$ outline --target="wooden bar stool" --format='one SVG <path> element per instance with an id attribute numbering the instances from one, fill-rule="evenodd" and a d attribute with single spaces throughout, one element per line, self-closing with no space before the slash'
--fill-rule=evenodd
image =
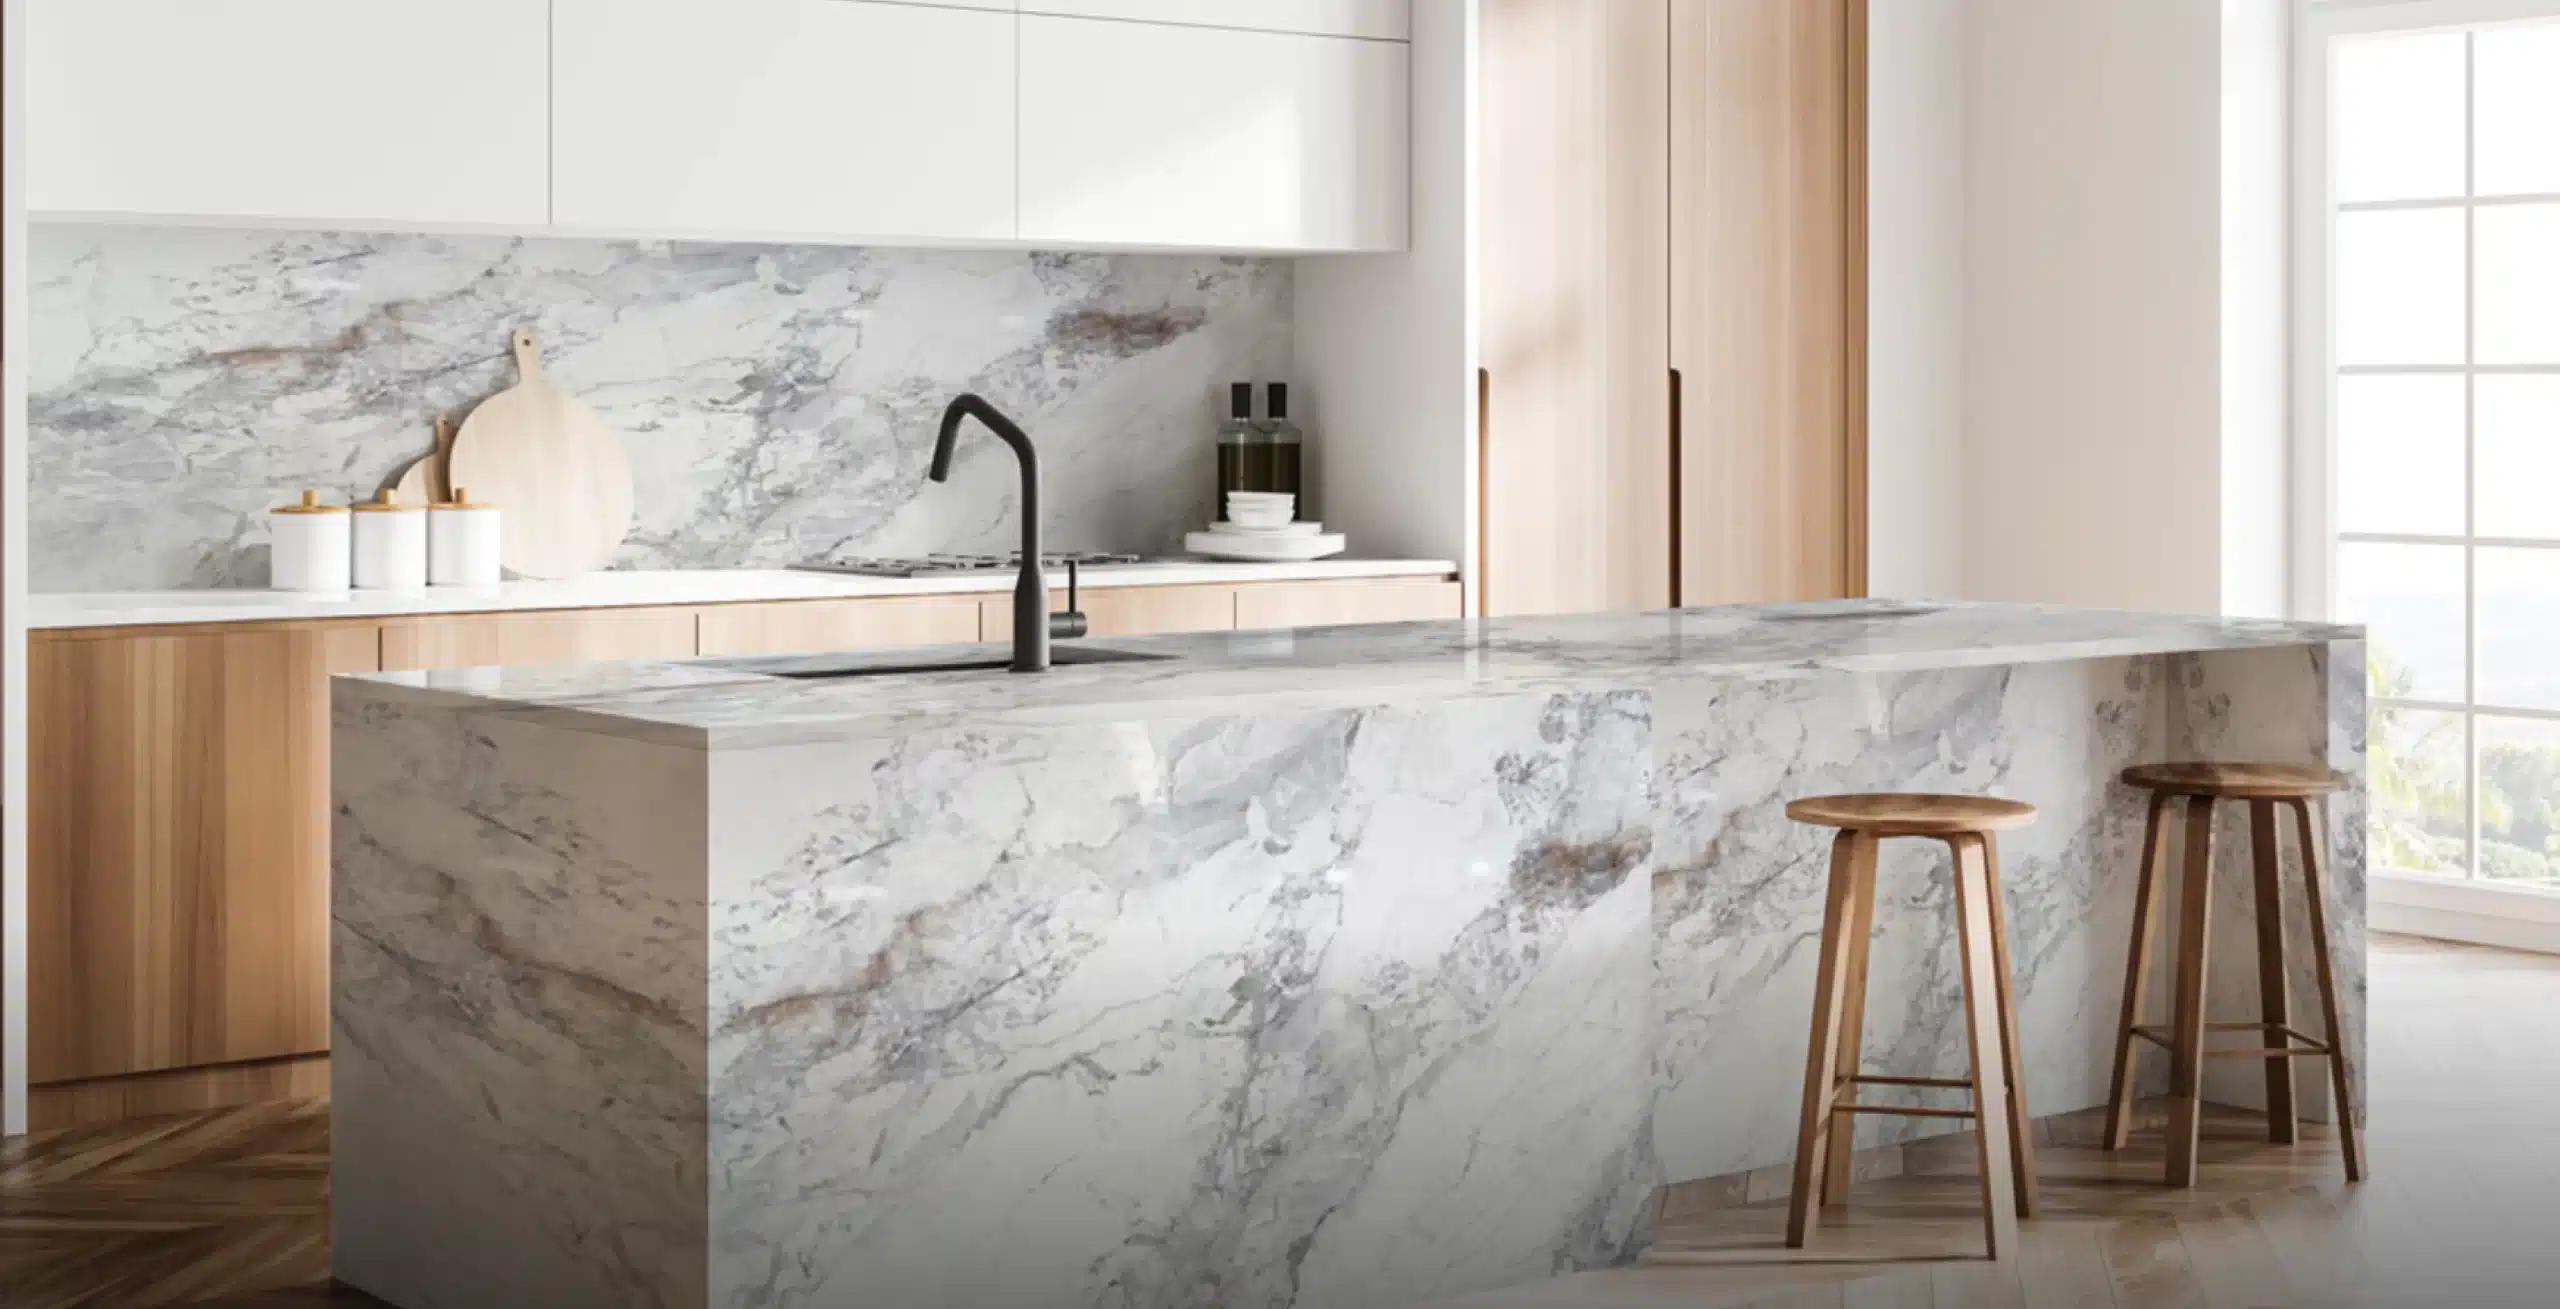
<path id="1" fill-rule="evenodd" d="M 1911 794 L 1864 794 L 1798 799 L 1785 812 L 1795 821 L 1840 829 L 1833 847 L 1787 1237 L 1788 1247 L 1803 1248 L 1812 1225 L 1818 1180 L 1822 1205 L 1843 1205 L 1850 1185 L 1854 1116 L 1875 1114 L 1976 1120 L 1989 1256 L 2004 1260 L 2017 1249 L 2017 1220 L 2034 1217 L 2037 1205 L 2032 1143 L 2021 1072 L 2008 943 L 1993 832 L 2031 824 L 2037 812 L 2027 803 L 1987 797 Z M 1859 1070 L 1879 841 L 1897 836 L 1942 839 L 1950 848 L 1954 874 L 1971 1076 L 1964 1080 L 1862 1075 Z M 1966 1109 L 1916 1108 L 1860 1103 L 1851 1097 L 1858 1086 L 1949 1088 L 1972 1092 Z"/>
<path id="2" fill-rule="evenodd" d="M 2151 791 L 2105 1139 L 2107 1149 L 2121 1149 L 2129 1138 L 2137 1040 L 2158 1044 L 2173 1054 L 2170 1120 L 2167 1129 L 2167 1183 L 2181 1188 L 2196 1185 L 2204 1061 L 2216 1058 L 2263 1058 L 2271 1142 L 2289 1144 L 2298 1140 L 2293 1060 L 2306 1057 L 2328 1058 L 2346 1176 L 2361 1182 L 2366 1166 L 2351 1092 L 2351 1069 L 2340 1020 L 2320 864 L 2318 798 L 2341 788 L 2345 780 L 2325 769 L 2272 763 L 2190 763 L 2139 765 L 2122 773 L 2124 783 Z M 2208 1022 L 2204 1012 L 2208 973 L 2214 809 L 2218 800 L 2246 800 L 2251 815 L 2261 1015 L 2255 1022 Z M 2291 811 L 2299 842 L 2325 1040 L 2291 1027 L 2276 813 L 2279 805 Z M 2185 800 L 2181 889 L 2173 1023 L 2165 1029 L 2140 1022 L 2167 863 L 2166 837 L 2172 803 Z M 2256 1032 L 2259 1043 L 2238 1048 L 2207 1049 L 2208 1032 Z"/>

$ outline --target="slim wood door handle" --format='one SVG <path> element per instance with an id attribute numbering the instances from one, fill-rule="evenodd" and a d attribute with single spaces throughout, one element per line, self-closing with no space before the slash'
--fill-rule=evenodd
<path id="1" fill-rule="evenodd" d="M 1479 501 L 1478 510 L 1478 553 L 1476 563 L 1476 613 L 1478 617 L 1490 616 L 1490 596 L 1489 581 L 1491 484 L 1490 439 L 1491 378 L 1489 368 L 1479 367 L 1477 380 Z"/>

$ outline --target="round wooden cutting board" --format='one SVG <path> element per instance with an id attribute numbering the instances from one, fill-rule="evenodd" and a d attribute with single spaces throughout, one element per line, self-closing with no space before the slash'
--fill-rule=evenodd
<path id="1" fill-rule="evenodd" d="M 521 377 L 518 384 L 482 402 L 465 421 L 451 451 L 446 484 L 470 489 L 474 500 L 495 504 L 501 511 L 501 562 L 507 570 L 521 577 L 548 579 L 580 575 L 608 566 L 631 525 L 633 513 L 632 473 L 619 435 L 582 403 L 541 379 L 536 336 L 528 329 L 516 331 L 511 342 Z"/>

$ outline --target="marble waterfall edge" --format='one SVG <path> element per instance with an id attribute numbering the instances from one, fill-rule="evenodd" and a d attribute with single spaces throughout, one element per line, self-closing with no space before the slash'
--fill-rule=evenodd
<path id="1" fill-rule="evenodd" d="M 614 566 L 649 569 L 777 567 L 829 552 L 896 554 L 1012 548 L 1016 491 L 1011 461 L 995 442 L 965 445 L 952 489 L 923 494 L 937 411 L 954 392 L 975 389 L 1030 423 L 1043 452 L 1052 547 L 1166 553 L 1211 513 L 1215 477 L 1206 416 L 1213 383 L 1288 376 L 1293 275 L 1289 261 L 1189 255 L 896 250 L 36 224 L 29 234 L 29 571 L 36 592 L 118 591 L 265 585 L 267 510 L 301 487 L 363 499 L 431 445 L 430 425 L 515 382 L 504 343 L 519 325 L 541 332 L 546 378 L 579 396 L 624 434 L 637 481 L 636 523 Z"/>
<path id="2" fill-rule="evenodd" d="M 1345 1309 L 1413 1305 L 1639 1255 L 1657 1186 L 1785 1165 L 1793 1153 L 1828 836 L 1784 819 L 1785 799 L 1824 791 L 1919 788 L 2015 795 L 2039 806 L 2039 822 L 2001 838 L 2030 1106 L 2041 1117 L 2105 1100 L 2146 802 L 2115 775 L 2145 759 L 2240 756 L 2334 767 L 2353 784 L 2328 804 L 2328 887 L 2352 1053 L 2363 1049 L 2363 644 L 2355 630 L 1987 606 L 1891 612 L 1841 605 L 1113 641 L 1173 659 L 1007 675 L 786 682 L 718 663 L 341 679 L 336 687 L 340 1273 L 398 1304 L 964 1305 L 971 1309 Z M 1885 847 L 1864 1061 L 1872 1071 L 1949 1075 L 1965 1058 L 1943 851 L 1915 840 Z M 2223 824 L 2213 965 L 2217 1017 L 2256 1012 L 2244 805 Z M 2289 910 L 2296 1020 L 2317 1021 L 2299 903 Z M 2254 1065 L 2209 1086 L 2214 1098 L 2254 1103 Z M 1947 1127 L 1896 1119 L 1866 1126 L 1861 1145 Z M 2330 1112 L 2317 1075 L 2300 1076 L 2306 1116 Z M 459 1268 L 418 1250 L 486 1250 Z"/>
<path id="3" fill-rule="evenodd" d="M 359 1092 L 397 1105 L 356 1118 L 354 1153 L 333 1177 L 346 1235 L 338 1275 L 406 1307 L 493 1303 L 958 1306 L 1390 1306 L 1625 1260 L 1639 1248 L 1656 1170 L 1650 1154 L 1648 715 L 1641 694 L 1516 696 L 1446 705 L 928 735 L 711 753 L 702 800 L 665 811 L 707 820 L 705 954 L 664 958 L 657 938 L 689 931 L 701 902 L 632 897 L 594 914 L 544 851 L 597 841 L 558 765 L 592 736 L 524 749 L 506 716 L 340 702 L 337 919 L 340 1029 L 362 1053 Z M 593 1088 L 615 1084 L 708 1119 L 635 1155 Z M 708 1195 L 700 1228 L 650 1226 L 650 1259 L 598 1234 L 656 1214 L 652 1194 Z M 507 932 L 515 967 L 490 975 L 434 947 L 527 915 L 557 929 Z M 430 1223 L 443 1251 L 520 1249 L 503 1278 L 462 1261 L 395 1258 Z M 513 1108 L 539 1063 L 553 1065 L 537 1123 Z M 537 1020 L 571 1042 L 515 1044 L 504 1031 Z M 393 763 L 423 750 L 453 762 L 406 779 Z M 644 1000 L 616 964 L 661 963 Z M 633 1186 L 630 1173 L 655 1168 L 684 1185 Z M 471 1092 L 483 1075 L 509 1083 L 497 1100 Z M 615 946 L 572 946 L 571 924 Z"/>

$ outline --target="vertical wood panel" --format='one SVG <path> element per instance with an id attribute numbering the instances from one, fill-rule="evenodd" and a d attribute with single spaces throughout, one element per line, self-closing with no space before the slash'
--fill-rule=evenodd
<path id="1" fill-rule="evenodd" d="M 1688 604 L 1824 599 L 1847 595 L 1861 583 L 1850 557 L 1864 503 L 1850 504 L 1861 469 L 1850 448 L 1863 438 L 1863 134 L 1863 0 L 1696 0 L 1671 6 L 1671 359 L 1685 378 L 1681 448 L 1681 597 Z"/>
<path id="2" fill-rule="evenodd" d="M 327 1048 L 328 676 L 379 667 L 379 631 L 371 623 L 155 634 L 47 635 L 30 642 L 30 1081 L 43 1082 L 318 1052 Z"/>
<path id="3" fill-rule="evenodd" d="M 1671 208 L 1666 169 L 1672 125 L 1667 44 L 1673 6 L 1661 0 L 1486 0 L 1481 17 L 1481 352 L 1488 379 L 1483 480 L 1485 613 L 1500 614 L 1662 607 L 1672 598 L 1667 246 Z"/>

